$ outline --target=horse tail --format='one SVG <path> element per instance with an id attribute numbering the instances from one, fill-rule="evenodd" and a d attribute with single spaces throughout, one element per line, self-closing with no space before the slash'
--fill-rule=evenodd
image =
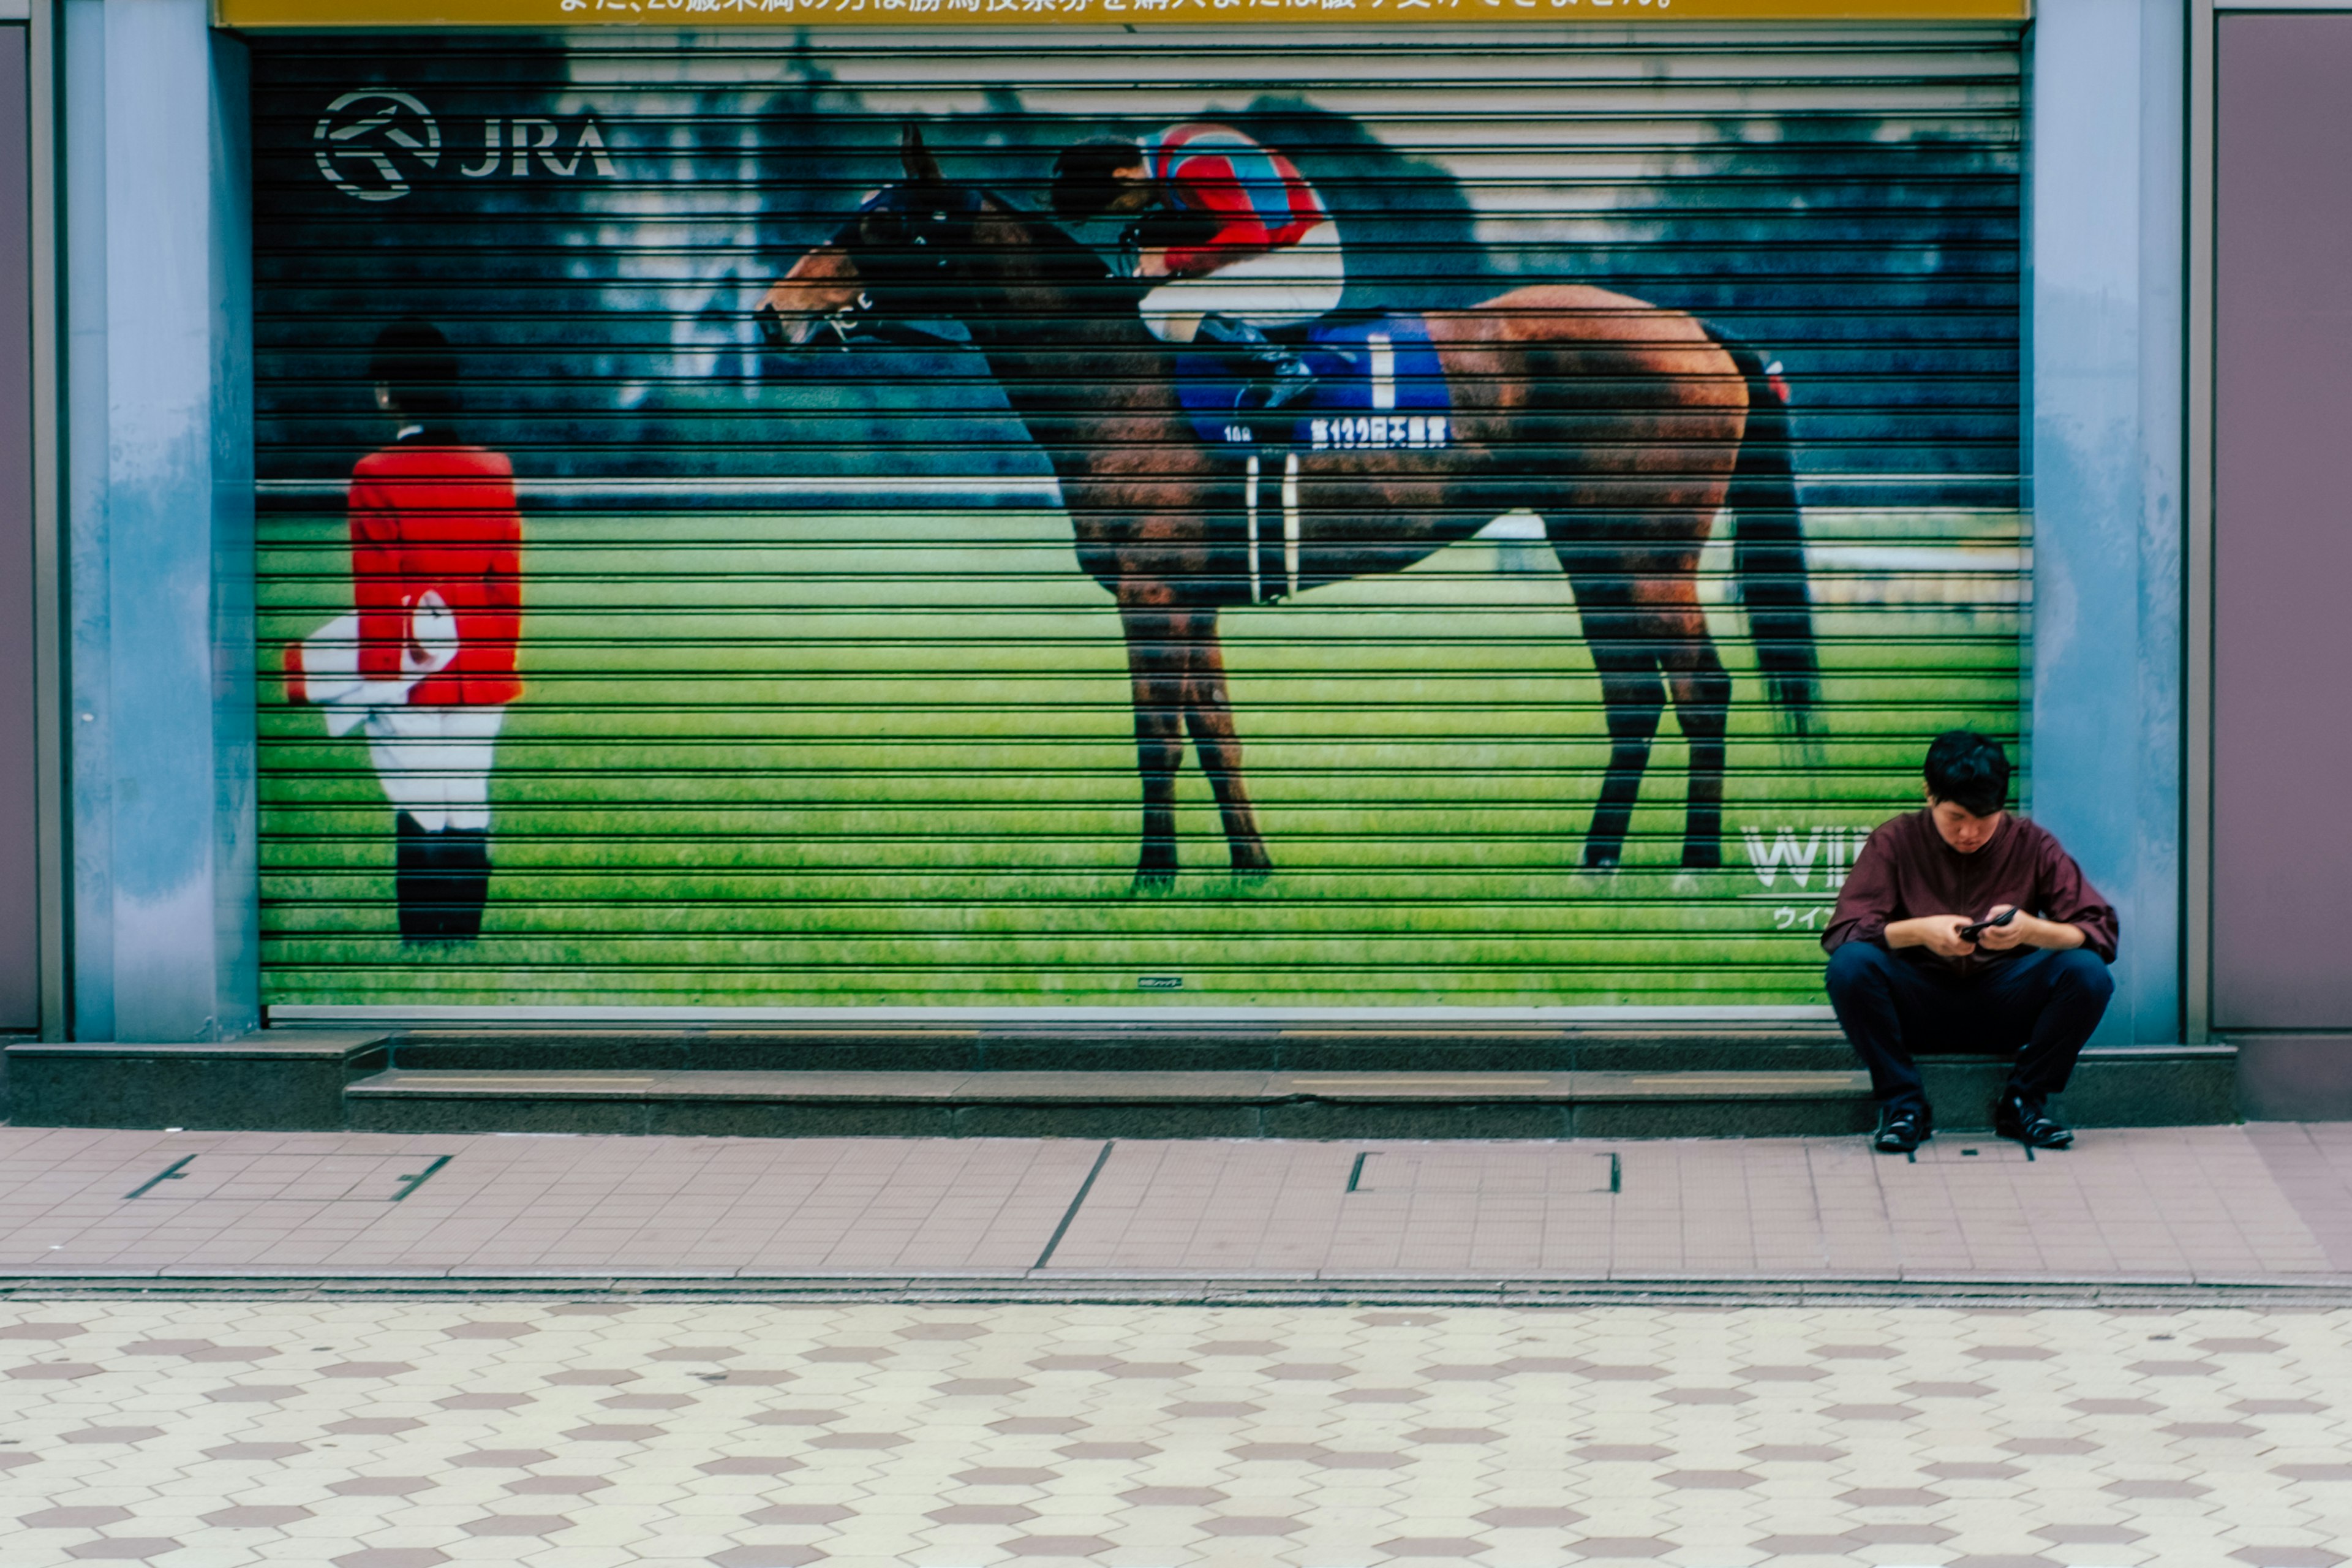
<path id="1" fill-rule="evenodd" d="M 1760 667 L 1770 699 L 1799 735 L 1810 734 L 1820 693 L 1820 676 L 1801 526 L 1790 455 L 1790 419 L 1777 365 L 1767 367 L 1754 349 L 1710 328 L 1718 344 L 1731 356 L 1745 380 L 1748 396 L 1748 418 L 1728 489 L 1727 503 L 1735 514 L 1734 565 L 1739 596 L 1747 608 Z"/>

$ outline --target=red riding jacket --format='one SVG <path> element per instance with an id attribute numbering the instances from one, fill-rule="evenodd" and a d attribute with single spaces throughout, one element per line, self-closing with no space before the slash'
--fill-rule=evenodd
<path id="1" fill-rule="evenodd" d="M 1200 276 L 1239 259 L 1291 245 L 1329 217 L 1311 186 L 1288 158 L 1270 151 L 1238 131 L 1214 123 L 1192 122 L 1144 137 L 1141 142 L 1148 174 L 1173 206 L 1215 219 L 1217 229 L 1197 246 L 1169 248 L 1166 264 L 1173 277 Z"/>
<path id="2" fill-rule="evenodd" d="M 415 706 L 494 705 L 513 701 L 523 689 L 515 673 L 520 612 L 520 558 L 521 526 L 509 461 L 501 454 L 446 440 L 438 432 L 420 432 L 363 458 L 354 468 L 348 499 L 362 677 L 372 679 L 397 679 L 413 608 L 426 591 L 436 593 L 456 616 L 459 647 L 451 664 L 416 684 L 408 700 Z"/>

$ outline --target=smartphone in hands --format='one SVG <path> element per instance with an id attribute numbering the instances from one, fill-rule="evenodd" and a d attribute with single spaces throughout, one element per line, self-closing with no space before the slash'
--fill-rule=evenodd
<path id="1" fill-rule="evenodd" d="M 2003 911 L 2000 916 L 1969 923 L 1960 928 L 1956 934 L 1958 940 L 1973 942 L 1986 928 L 1998 926 L 2004 927 L 2011 923 L 2019 911 L 2013 907 Z"/>

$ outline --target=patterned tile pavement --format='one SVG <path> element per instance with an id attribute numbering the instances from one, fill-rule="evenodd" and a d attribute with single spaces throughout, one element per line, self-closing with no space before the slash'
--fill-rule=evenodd
<path id="1" fill-rule="evenodd" d="M 1424 1563 L 1528 1568 L 1621 1564 L 2034 1568 L 2326 1568 L 2352 1552 L 2352 1312 L 2331 1309 L 1591 1308 L 1575 1310 L 1276 1308 L 77 1298 L 0 1302 L 0 1560 L 16 1568 L 131 1561 L 158 1568 L 713 1565 L 717 1568 L 974 1568 L 1001 1563 L 1334 1568 Z"/>
<path id="2" fill-rule="evenodd" d="M 264 1134 L 0 1128 L 0 1277 L 197 1274 L 854 1277 L 890 1274 L 1037 1281 L 1108 1276 L 1642 1280 L 1679 1279 L 2295 1281 L 2352 1285 L 2352 1125 L 2270 1124 L 2088 1131 L 2074 1151 L 2029 1161 L 2015 1144 L 1945 1135 L 1911 1161 L 1874 1156 L 1859 1139 L 1456 1143 L 833 1139 L 776 1140 L 482 1135 Z"/>

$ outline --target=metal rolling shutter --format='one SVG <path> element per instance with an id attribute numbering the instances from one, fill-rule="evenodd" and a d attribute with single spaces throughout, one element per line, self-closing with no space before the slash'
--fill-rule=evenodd
<path id="1" fill-rule="evenodd" d="M 263 712 L 266 992 L 272 1005 L 709 1006 L 924 1005 L 1776 1006 L 1819 1002 L 1817 934 L 1846 859 L 1867 828 L 1914 801 L 1925 740 L 1957 723 L 2016 734 L 2028 559 L 2019 498 L 2019 50 L 2014 28 L 1709 28 L 1392 35 L 1255 33 L 261 37 L 253 52 L 264 666 L 352 605 L 344 489 L 354 461 L 390 437 L 364 374 L 375 332 L 408 314 L 442 326 L 466 366 L 462 437 L 511 458 L 523 514 L 521 698 L 508 713 L 492 784 L 494 878 L 479 941 L 404 948 L 394 926 L 392 816 L 361 735 L 330 736 L 320 709 L 274 698 Z M 1171 892 L 1134 894 L 1139 786 L 1118 615 L 1078 563 L 1055 477 L 980 357 L 960 342 L 898 336 L 835 352 L 769 350 L 752 316 L 766 286 L 898 174 L 900 127 L 918 122 L 950 175 L 1037 210 L 1056 148 L 1198 119 L 1234 125 L 1290 156 L 1334 211 L 1348 250 L 1349 308 L 1456 306 L 1538 281 L 1587 282 L 1696 315 L 1773 363 L 1786 386 L 1821 691 L 1814 735 L 1793 742 L 1768 700 L 1751 616 L 1786 604 L 1793 557 L 1770 554 L 1743 605 L 1730 510 L 1698 558 L 1708 630 L 1732 678 L 1720 869 L 1684 868 L 1685 742 L 1668 712 L 1615 871 L 1581 867 L 1612 747 L 1585 625 L 1538 520 L 1517 512 L 1403 569 L 1223 611 L 1223 654 L 1273 877 L 1238 882 L 1197 760 L 1178 777 L 1180 876 Z"/>

